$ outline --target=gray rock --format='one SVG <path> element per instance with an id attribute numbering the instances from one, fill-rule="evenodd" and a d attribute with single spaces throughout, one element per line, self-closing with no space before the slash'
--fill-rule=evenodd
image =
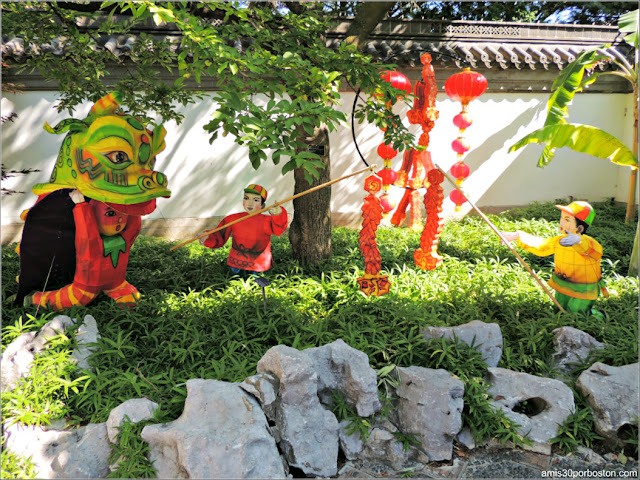
<path id="1" fill-rule="evenodd" d="M 100 337 L 98 330 L 96 321 L 94 317 L 90 315 L 86 315 L 83 322 L 78 329 L 76 333 L 76 339 L 79 346 L 73 351 L 72 355 L 76 360 L 79 368 L 87 370 L 91 369 L 88 359 L 93 353 L 97 347 L 94 345 Z"/>
<path id="2" fill-rule="evenodd" d="M 111 452 L 107 434 L 106 424 L 91 424 L 71 431 L 45 430 L 39 427 L 30 426 L 12 425 L 4 429 L 6 437 L 5 446 L 7 450 L 24 457 L 30 457 L 37 471 L 36 478 L 104 478 L 110 473 L 108 459 Z"/>
<path id="3" fill-rule="evenodd" d="M 192 379 L 187 381 L 187 397 L 182 415 L 174 421 L 165 424 L 149 425 L 143 428 L 141 436 L 151 447 L 149 458 L 154 464 L 158 478 L 286 478 L 285 470 L 275 442 L 269 433 L 267 420 L 257 401 L 236 385 L 214 380 Z"/>
<path id="4" fill-rule="evenodd" d="M 464 386 L 463 382 L 455 378 L 448 372 L 442 369 L 435 370 L 415 366 L 406 368 L 398 367 L 400 384 L 396 390 L 399 428 L 403 433 L 415 435 L 421 443 L 420 449 L 429 457 L 430 461 L 450 460 L 452 458 L 453 440 L 462 427 L 462 418 Z"/>
<path id="5" fill-rule="evenodd" d="M 555 335 L 553 342 L 554 344 L 554 351 L 552 357 L 557 368 L 563 373 L 569 373 L 575 369 L 574 365 L 586 359 L 594 349 L 601 349 L 605 347 L 605 344 L 598 341 L 593 337 L 585 332 L 572 327 L 565 326 L 552 330 Z"/>
<path id="6" fill-rule="evenodd" d="M 500 328 L 497 323 L 487 323 L 475 320 L 465 324 L 453 327 L 446 327 L 432 326 L 426 327 L 423 332 L 426 341 L 436 338 L 444 338 L 453 340 L 455 336 L 460 341 L 465 343 L 470 346 L 473 344 L 476 349 L 480 351 L 484 360 L 488 366 L 493 367 L 497 366 L 500 361 L 503 348 L 503 340 Z"/>
<path id="7" fill-rule="evenodd" d="M 415 451 L 414 449 L 409 449 L 405 452 L 402 442 L 390 431 L 386 429 L 374 426 L 371 430 L 363 451 L 359 456 L 360 458 L 384 463 L 394 469 L 399 470 L 406 466 Z"/>
<path id="8" fill-rule="evenodd" d="M 321 405 L 317 393 L 318 377 L 310 356 L 293 348 L 281 345 L 270 348 L 258 363 L 257 368 L 258 373 L 268 373 L 278 378 L 279 384 L 275 423 L 281 439 L 279 445 L 289 465 L 302 470 L 305 474 L 319 476 L 334 476 L 337 472 L 338 440 L 338 422 L 335 416 Z"/>
<path id="9" fill-rule="evenodd" d="M 116 443 L 116 439 L 119 429 L 128 417 L 130 423 L 137 423 L 144 420 L 152 419 L 155 411 L 158 407 L 157 403 L 145 398 L 130 399 L 124 402 L 110 412 L 106 425 L 109 439 L 111 443 Z"/>
<path id="10" fill-rule="evenodd" d="M 34 347 L 37 352 L 40 352 L 46 345 L 50 339 L 58 335 L 64 334 L 66 330 L 76 324 L 76 320 L 64 315 L 58 315 L 44 325 L 34 340 Z"/>
<path id="11" fill-rule="evenodd" d="M 518 429 L 518 433 L 529 438 L 532 446 L 524 445 L 521 448 L 548 455 L 552 452 L 549 441 L 557 435 L 558 428 L 575 410 L 574 398 L 571 389 L 559 380 L 540 377 L 496 367 L 489 367 L 487 374 L 490 385 L 488 392 L 495 398 L 491 403 L 494 407 L 503 411 L 507 417 L 521 425 Z M 514 411 L 525 401 L 535 407 L 535 412 L 532 416 Z"/>
<path id="12" fill-rule="evenodd" d="M 22 334 L 10 343 L 2 354 L 1 367 L 1 385 L 2 391 L 9 391 L 15 389 L 20 379 L 26 377 L 28 373 L 35 354 L 35 349 L 33 342 L 37 332 L 27 332 Z"/>
<path id="13" fill-rule="evenodd" d="M 331 391 L 338 391 L 342 393 L 347 403 L 356 408 L 357 414 L 362 417 L 370 417 L 380 410 L 381 406 L 378 395 L 377 382 L 377 376 L 375 370 L 370 367 L 368 355 L 349 346 L 343 340 L 339 339 L 334 342 L 320 347 L 310 348 L 302 351 L 313 359 L 315 369 L 318 375 L 318 392 L 322 400 L 328 403 L 328 398 L 322 395 L 329 395 Z"/>
<path id="14" fill-rule="evenodd" d="M 349 434 L 347 431 L 349 425 L 348 421 L 344 420 L 339 423 L 339 440 L 340 448 L 344 454 L 346 459 L 351 460 L 357 459 L 362 453 L 364 449 L 364 443 L 359 433 L 357 432 Z"/>
<path id="15" fill-rule="evenodd" d="M 622 440 L 619 435 L 619 429 L 625 425 L 637 424 L 639 402 L 638 363 L 617 367 L 610 366 L 603 363 L 597 362 L 579 376 L 576 382 L 576 388 L 584 394 L 593 413 L 596 432 L 615 443 L 620 445 Z"/>
<path id="16" fill-rule="evenodd" d="M 76 324 L 76 320 L 64 315 L 58 315 L 43 326 L 39 332 L 28 332 L 21 335 L 8 345 L 2 355 L 1 378 L 2 390 L 14 390 L 19 380 L 27 376 L 35 355 L 44 349 L 51 338 L 64 333 L 69 328 Z M 83 324 L 78 330 L 78 348 L 71 354 L 81 368 L 89 368 L 87 358 L 92 352 L 92 348 L 89 343 L 97 341 L 98 335 L 95 319 L 91 316 L 87 315 Z"/>
<path id="17" fill-rule="evenodd" d="M 270 421 L 275 421 L 275 414 L 277 395 L 276 393 L 279 388 L 279 382 L 277 378 L 269 374 L 259 374 L 246 378 L 243 382 L 239 383 L 240 388 L 253 395 L 258 399 L 265 414 Z"/>

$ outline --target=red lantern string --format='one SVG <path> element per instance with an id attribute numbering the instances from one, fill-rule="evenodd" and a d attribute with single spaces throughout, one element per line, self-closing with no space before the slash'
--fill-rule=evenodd
<path id="1" fill-rule="evenodd" d="M 380 199 L 383 211 L 383 219 L 395 208 L 395 205 L 388 195 L 389 186 L 395 183 L 397 177 L 397 173 L 391 169 L 391 160 L 397 155 L 397 151 L 390 145 L 383 143 L 377 149 L 378 154 L 383 160 L 383 169 L 376 173 L 382 180 L 382 187 L 383 193 Z M 399 72 L 391 71 L 386 71 L 381 73 L 381 78 L 385 81 L 391 84 L 392 87 L 410 93 L 411 91 L 411 84 L 407 77 Z M 392 105 L 387 105 L 389 109 Z"/>
<path id="2" fill-rule="evenodd" d="M 441 185 L 444 179 L 444 175 L 438 170 L 434 168 L 428 172 L 426 182 L 430 183 L 424 198 L 424 202 L 427 218 L 421 238 L 420 247 L 414 251 L 414 260 L 417 266 L 425 270 L 432 270 L 438 267 L 443 261 L 443 257 L 437 253 L 437 248 L 438 242 L 443 228 L 444 220 L 441 215 L 442 211 L 443 193 L 443 189 Z"/>
<path id="3" fill-rule="evenodd" d="M 357 280 L 361 291 L 368 295 L 381 295 L 388 292 L 390 287 L 387 276 L 378 275 L 381 269 L 381 256 L 377 245 L 376 236 L 376 232 L 383 215 L 383 208 L 380 200 L 376 195 L 382 188 L 382 179 L 376 175 L 371 175 L 365 179 L 365 190 L 370 194 L 365 197 L 362 209 L 363 221 L 359 237 L 359 243 L 361 252 L 364 259 L 365 271 L 365 275 Z"/>
<path id="4" fill-rule="evenodd" d="M 459 187 L 469 175 L 469 167 L 464 163 L 462 159 L 465 153 L 470 149 L 470 145 L 463 135 L 465 131 L 473 122 L 467 111 L 468 103 L 483 94 L 487 88 L 487 81 L 484 76 L 476 72 L 472 72 L 468 67 L 462 71 L 449 77 L 445 83 L 445 91 L 452 100 L 461 102 L 462 106 L 461 112 L 453 118 L 453 123 L 459 130 L 459 136 L 452 143 L 452 149 L 457 153 L 457 161 L 451 168 L 451 173 L 456 179 L 456 183 Z M 456 212 L 460 211 L 461 205 L 467 201 L 459 191 L 454 189 L 450 193 L 449 197 L 456 206 Z"/>

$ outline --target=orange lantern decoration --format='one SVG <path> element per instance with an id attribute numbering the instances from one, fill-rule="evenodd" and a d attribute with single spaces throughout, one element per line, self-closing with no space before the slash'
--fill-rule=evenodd
<path id="1" fill-rule="evenodd" d="M 418 230 L 422 229 L 421 206 L 421 196 L 418 189 L 422 188 L 426 173 L 435 167 L 431 161 L 431 155 L 429 151 L 407 150 L 404 155 L 403 162 L 398 174 L 397 186 L 405 188 L 404 194 L 391 220 L 392 224 L 399 226 L 405 221 L 407 207 L 410 213 L 409 229 Z M 437 88 L 434 71 L 431 65 L 431 54 L 425 53 L 420 58 L 423 65 L 422 74 L 423 79 L 415 83 L 414 91 L 415 98 L 413 107 L 407 114 L 410 124 L 420 124 L 423 132 L 419 139 L 419 145 L 428 146 L 429 142 L 429 133 L 438 117 L 438 112 L 435 107 Z"/>
<path id="2" fill-rule="evenodd" d="M 459 130 L 459 135 L 452 143 L 452 149 L 456 152 L 458 160 L 451 168 L 451 173 L 456 179 L 456 183 L 459 187 L 469 175 L 469 167 L 464 163 L 462 159 L 465 154 L 471 147 L 463 135 L 466 129 L 472 124 L 472 120 L 468 113 L 468 103 L 482 95 L 487 90 L 487 80 L 482 74 L 472 71 L 467 67 L 463 71 L 449 77 L 445 83 L 445 92 L 452 100 L 461 102 L 462 108 L 461 112 L 453 118 L 453 123 Z M 450 193 L 449 197 L 452 202 L 456 204 L 456 212 L 460 211 L 460 207 L 466 200 L 458 190 L 454 189 Z"/>
<path id="3" fill-rule="evenodd" d="M 421 236 L 420 247 L 414 251 L 414 260 L 416 265 L 424 270 L 432 270 L 438 267 L 442 263 L 443 258 L 437 251 L 438 242 L 443 228 L 444 220 L 441 215 L 443 198 L 443 189 L 441 185 L 444 179 L 444 175 L 438 170 L 434 168 L 428 172 L 427 178 L 424 183 L 429 185 L 424 198 L 424 202 L 427 218 L 423 232 Z"/>
<path id="4" fill-rule="evenodd" d="M 381 268 L 381 257 L 376 240 L 376 234 L 377 228 L 383 215 L 383 208 L 380 200 L 376 195 L 382 188 L 382 179 L 376 175 L 371 175 L 365 179 L 365 190 L 370 193 L 364 200 L 362 209 L 363 215 L 363 222 L 359 237 L 359 241 L 360 249 L 364 259 L 365 271 L 365 275 L 357 279 L 361 291 L 370 296 L 373 295 L 378 296 L 389 292 L 390 284 L 388 280 L 388 276 L 379 275 Z"/>

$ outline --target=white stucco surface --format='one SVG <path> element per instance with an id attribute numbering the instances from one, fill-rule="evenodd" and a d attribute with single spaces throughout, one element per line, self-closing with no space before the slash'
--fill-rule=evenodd
<path id="1" fill-rule="evenodd" d="M 472 148 L 464 157 L 472 172 L 463 186 L 478 207 L 523 205 L 535 201 L 551 201 L 569 196 L 590 201 L 601 201 L 612 197 L 619 201 L 627 201 L 629 168 L 613 165 L 609 161 L 574 152 L 567 148 L 559 149 L 553 162 L 545 168 L 535 167 L 543 146 L 533 144 L 510 154 L 508 148 L 520 138 L 544 124 L 548 94 L 503 94 L 489 93 L 472 102 L 469 110 L 474 122 L 464 133 Z M 231 136 L 221 137 L 211 144 L 203 128 L 217 105 L 211 100 L 183 110 L 186 119 L 179 125 L 172 121 L 165 124 L 167 149 L 157 158 L 156 169 L 168 175 L 171 199 L 161 199 L 150 219 L 207 218 L 226 215 L 241 210 L 242 188 L 250 183 L 260 183 L 269 190 L 268 204 L 293 195 L 293 173 L 282 176 L 280 170 L 286 159 L 277 167 L 269 160 L 257 171 L 252 168 L 245 148 L 236 145 Z M 38 168 L 41 172 L 7 179 L 3 187 L 28 193 L 2 197 L 2 225 L 21 223 L 19 213 L 33 204 L 35 196 L 29 192 L 35 183 L 47 182 L 64 135 L 51 135 L 42 129 L 46 121 L 52 126 L 71 115 L 55 111 L 57 92 L 28 92 L 19 95 L 7 94 L 1 99 L 2 116 L 17 113 L 17 120 L 2 126 L 2 161 L 6 169 Z M 633 107 L 631 94 L 578 94 L 570 108 L 570 122 L 597 126 L 620 138 L 630 147 L 632 140 Z M 430 134 L 430 151 L 435 162 L 447 170 L 457 160 L 450 144 L 459 134 L 451 119 L 460 111 L 460 104 L 451 101 L 443 92 L 437 96 L 439 118 Z M 348 124 L 331 133 L 331 179 L 365 167 L 356 151 Z M 362 174 L 332 186 L 332 211 L 336 213 L 359 213 L 364 193 Z M 372 125 L 356 124 L 358 146 L 368 163 L 383 166 L 376 150 L 382 139 L 382 132 Z M 344 93 L 342 109 L 349 119 L 354 98 L 353 93 Z M 88 103 L 76 109 L 73 117 L 84 118 L 92 105 Z M 443 213 L 452 214 L 454 205 L 446 197 Z M 403 191 L 392 186 L 391 195 L 399 198 Z M 393 160 L 393 169 L 400 168 L 401 154 Z M 420 126 L 410 124 L 410 131 L 420 135 Z M 444 188 L 446 196 L 452 188 L 445 180 Z M 397 113 L 405 114 L 409 107 L 405 106 Z M 462 214 L 471 209 L 466 203 Z"/>

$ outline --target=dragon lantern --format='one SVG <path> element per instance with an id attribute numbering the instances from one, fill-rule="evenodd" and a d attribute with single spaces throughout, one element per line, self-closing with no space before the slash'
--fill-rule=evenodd
<path id="1" fill-rule="evenodd" d="M 39 197 L 32 208 L 22 213 L 21 217 L 25 222 L 21 242 L 18 248 L 20 259 L 19 287 L 14 301 L 40 305 L 58 310 L 76 305 L 87 305 L 102 291 L 122 305 L 131 305 L 141 297 L 138 291 L 125 280 L 130 248 L 141 230 L 141 216 L 155 211 L 157 197 L 170 197 L 165 175 L 154 170 L 156 156 L 165 149 L 165 128 L 160 125 L 151 130 L 140 119 L 119 110 L 121 95 L 116 92 L 107 95 L 95 103 L 86 119 L 65 119 L 53 128 L 45 124 L 45 130 L 56 135 L 67 132 L 48 183 L 35 184 L 32 191 Z"/>

